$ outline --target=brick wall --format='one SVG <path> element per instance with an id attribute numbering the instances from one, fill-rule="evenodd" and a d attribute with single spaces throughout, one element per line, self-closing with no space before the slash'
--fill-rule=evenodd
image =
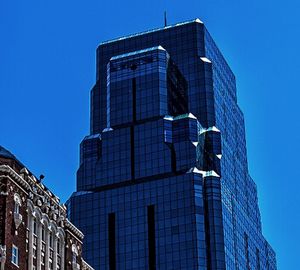
<path id="1" fill-rule="evenodd" d="M 18 269 L 27 270 L 26 255 L 26 231 L 27 215 L 26 208 L 27 194 L 17 185 L 8 178 L 7 179 L 7 188 L 8 194 L 7 196 L 1 195 L 1 199 L 0 201 L 2 209 L 4 209 L 5 222 L 4 225 L 5 240 L 6 250 L 6 261 L 5 270 L 11 270 Z M 14 208 L 15 206 L 14 195 L 16 192 L 22 199 L 22 204 L 20 208 L 19 212 L 22 216 L 22 222 L 19 226 L 17 230 L 15 225 L 14 218 Z M 14 265 L 11 261 L 12 257 L 12 247 L 13 243 L 19 250 L 19 268 Z"/>

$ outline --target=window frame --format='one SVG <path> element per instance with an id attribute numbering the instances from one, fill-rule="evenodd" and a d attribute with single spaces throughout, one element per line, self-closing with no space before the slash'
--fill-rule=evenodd
<path id="1" fill-rule="evenodd" d="M 19 250 L 17 246 L 13 244 L 12 247 L 12 255 L 11 262 L 18 267 L 19 267 Z"/>
<path id="2" fill-rule="evenodd" d="M 20 204 L 19 203 L 15 201 L 14 206 L 14 213 L 19 214 L 20 214 Z"/>

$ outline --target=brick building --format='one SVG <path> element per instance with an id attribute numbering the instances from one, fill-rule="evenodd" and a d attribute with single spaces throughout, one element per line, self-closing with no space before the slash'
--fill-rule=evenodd
<path id="1" fill-rule="evenodd" d="M 0 260 L 1 270 L 12 270 L 16 269 L 25 270 L 89 270 L 93 269 L 82 259 L 82 245 L 83 235 L 66 217 L 66 207 L 60 203 L 60 199 L 48 189 L 12 154 L 4 148 L 0 146 Z"/>

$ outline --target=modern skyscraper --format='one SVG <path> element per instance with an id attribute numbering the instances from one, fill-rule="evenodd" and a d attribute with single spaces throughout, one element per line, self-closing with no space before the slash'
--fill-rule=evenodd
<path id="1" fill-rule="evenodd" d="M 205 269 L 209 270 L 276 269 L 275 253 L 263 236 L 257 199 L 256 185 L 248 173 L 244 118 L 237 102 L 235 77 L 201 20 L 190 21 L 101 43 L 97 50 L 97 81 L 91 92 L 91 134 L 83 139 L 80 148 L 80 167 L 77 174 L 77 189 L 68 202 L 70 220 L 85 233 L 84 256 L 95 269 Z"/>

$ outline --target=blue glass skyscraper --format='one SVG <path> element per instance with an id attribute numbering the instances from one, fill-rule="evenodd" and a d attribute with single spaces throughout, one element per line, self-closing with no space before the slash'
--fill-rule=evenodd
<path id="1" fill-rule="evenodd" d="M 235 77 L 201 20 L 191 21 L 117 39 L 102 43 L 97 50 L 97 81 L 91 92 L 91 129 L 80 145 L 80 167 L 77 173 L 77 190 L 68 201 L 69 219 L 85 233 L 84 257 L 96 269 L 184 269 L 231 270 L 276 270 L 275 253 L 262 235 L 261 220 L 258 206 L 256 186 L 248 172 L 244 118 L 237 102 Z"/>

